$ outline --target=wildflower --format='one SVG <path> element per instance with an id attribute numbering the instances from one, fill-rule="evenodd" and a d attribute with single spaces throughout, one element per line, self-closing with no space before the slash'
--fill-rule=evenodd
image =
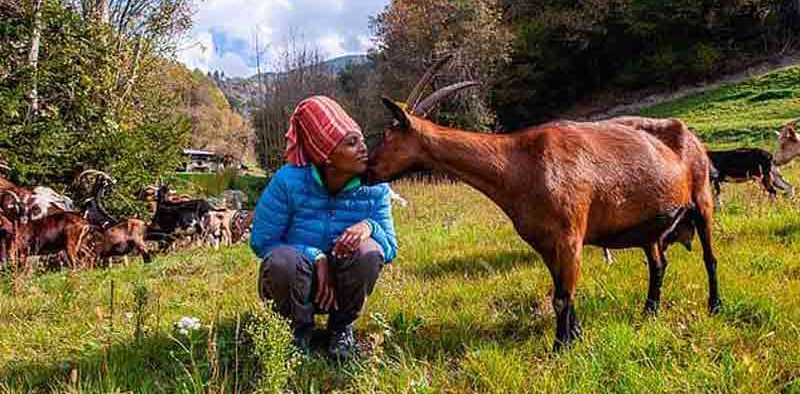
<path id="1" fill-rule="evenodd" d="M 195 317 L 182 317 L 175 325 L 179 333 L 183 335 L 188 335 L 190 331 L 194 331 L 201 328 L 201 324 L 199 319 Z"/>

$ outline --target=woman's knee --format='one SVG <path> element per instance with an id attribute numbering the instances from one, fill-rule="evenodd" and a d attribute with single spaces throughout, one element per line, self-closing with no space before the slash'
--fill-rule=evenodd
<path id="1" fill-rule="evenodd" d="M 303 264 L 304 258 L 301 252 L 294 248 L 289 246 L 279 246 L 269 253 L 265 259 L 263 273 L 270 282 L 276 283 L 293 283 L 297 273 L 299 265 Z"/>

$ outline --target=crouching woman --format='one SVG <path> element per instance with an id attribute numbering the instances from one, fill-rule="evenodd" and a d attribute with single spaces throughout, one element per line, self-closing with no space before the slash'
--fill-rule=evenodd
<path id="1" fill-rule="evenodd" d="M 334 100 L 323 96 L 313 96 L 299 103 L 292 116 L 287 134 L 286 165 L 276 172 L 256 206 L 250 245 L 262 262 L 259 271 L 258 288 L 261 299 L 272 299 L 278 312 L 291 321 L 296 347 L 308 351 L 315 314 L 329 314 L 327 327 L 330 332 L 329 352 L 336 357 L 350 357 L 355 347 L 352 324 L 359 316 L 384 264 L 393 260 L 397 252 L 397 245 L 390 207 L 390 190 L 387 184 L 368 186 L 360 184 L 360 176 L 366 169 L 368 152 L 360 128 Z"/>

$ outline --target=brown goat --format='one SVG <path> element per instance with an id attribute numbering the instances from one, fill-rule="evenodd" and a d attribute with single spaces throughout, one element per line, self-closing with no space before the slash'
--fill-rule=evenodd
<path id="1" fill-rule="evenodd" d="M 800 139 L 796 133 L 796 129 L 798 126 L 798 121 L 793 121 L 782 126 L 781 131 L 777 133 L 779 137 L 778 140 L 778 146 L 774 158 L 775 165 L 782 166 L 792 161 L 795 157 L 800 156 Z"/>
<path id="2" fill-rule="evenodd" d="M 83 201 L 83 216 L 89 224 L 97 228 L 99 236 L 92 239 L 97 257 L 107 263 L 111 257 L 126 255 L 134 251 L 141 255 L 145 263 L 149 263 L 151 259 L 149 250 L 146 245 L 144 239 L 147 225 L 144 221 L 134 218 L 118 220 L 108 213 L 104 204 L 105 195 L 113 186 L 117 182 L 112 177 L 104 172 L 96 170 L 86 170 L 76 177 L 75 184 L 84 184 L 91 175 L 95 177 L 94 183 L 92 187 L 92 196 Z"/>
<path id="3" fill-rule="evenodd" d="M 99 259 L 107 260 L 111 257 L 116 256 L 124 256 L 134 251 L 138 252 L 142 257 L 145 264 L 151 261 L 149 250 L 144 241 L 145 233 L 147 226 L 146 222 L 131 217 L 107 227 L 99 230 L 102 235 L 96 242 L 94 249 Z"/>
<path id="4" fill-rule="evenodd" d="M 574 309 L 576 286 L 579 277 L 583 244 L 590 244 L 608 248 L 643 247 L 649 264 L 650 278 L 645 311 L 654 314 L 658 310 L 661 284 L 667 263 L 663 251 L 664 240 L 677 228 L 682 228 L 688 223 L 697 227 L 709 282 L 708 310 L 713 314 L 720 309 L 716 272 L 716 260 L 711 246 L 713 203 L 709 183 L 709 160 L 701 143 L 681 121 L 673 119 L 623 118 L 597 123 L 556 122 L 507 134 L 487 134 L 463 131 L 440 126 L 421 117 L 439 100 L 467 84 L 440 90 L 407 112 L 390 99 L 383 99 L 395 120 L 386 130 L 383 142 L 371 152 L 366 179 L 369 184 L 388 181 L 411 169 L 428 167 L 455 175 L 493 200 L 510 218 L 521 237 L 541 255 L 551 274 L 554 284 L 553 305 L 556 316 L 556 349 L 569 344 L 582 333 Z"/>

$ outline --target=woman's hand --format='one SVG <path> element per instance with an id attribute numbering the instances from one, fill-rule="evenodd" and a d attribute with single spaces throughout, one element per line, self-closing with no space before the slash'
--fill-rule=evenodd
<path id="1" fill-rule="evenodd" d="M 338 239 L 337 239 L 333 249 L 333 255 L 337 258 L 350 258 L 363 241 L 367 240 L 371 235 L 371 228 L 366 221 L 362 221 L 346 229 Z"/>
<path id="2" fill-rule="evenodd" d="M 330 270 L 327 257 L 323 254 L 315 260 L 315 269 L 318 283 L 317 290 L 315 297 L 315 301 L 322 310 L 327 311 L 331 309 L 338 309 Z"/>

